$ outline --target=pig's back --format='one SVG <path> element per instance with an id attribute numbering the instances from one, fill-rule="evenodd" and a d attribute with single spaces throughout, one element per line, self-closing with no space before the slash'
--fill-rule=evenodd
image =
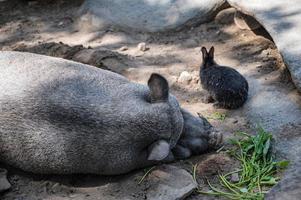
<path id="1" fill-rule="evenodd" d="M 62 59 L 28 53 L 14 52 L 4 51 L 0 53 L 0 86 L 1 90 L 0 95 L 25 95 L 30 92 L 35 92 L 47 85 L 47 87 L 55 87 L 61 84 L 68 83 L 68 81 L 74 81 L 78 80 L 83 81 L 94 81 L 93 85 L 97 82 L 99 87 L 105 90 L 107 88 L 117 87 L 121 84 L 124 84 L 128 82 L 125 78 L 117 74 L 90 66 Z M 81 84 L 82 83 L 75 83 L 74 86 Z"/>
<path id="2" fill-rule="evenodd" d="M 135 93 L 135 90 L 145 92 L 145 87 L 138 86 L 138 88 L 123 77 L 114 73 L 78 63 L 56 58 L 27 53 L 11 52 L 0 52 L 0 160 L 24 170 L 43 173 L 64 173 L 64 169 L 69 173 L 81 171 L 82 163 L 78 158 L 87 159 L 87 162 L 95 159 L 94 153 L 102 159 L 102 154 L 114 147 L 112 143 L 118 143 L 108 136 L 123 127 L 127 125 L 123 115 L 127 113 L 127 106 L 119 104 L 127 98 L 136 98 L 130 93 Z M 124 112 L 120 113 L 121 107 L 125 108 Z M 97 166 L 101 169 L 105 166 Z"/>

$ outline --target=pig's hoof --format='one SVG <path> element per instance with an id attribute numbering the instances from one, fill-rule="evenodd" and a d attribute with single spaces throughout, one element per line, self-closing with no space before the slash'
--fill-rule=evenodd
<path id="1" fill-rule="evenodd" d="M 223 143 L 223 135 L 222 133 L 217 131 L 214 131 L 209 134 L 209 139 L 208 144 L 209 142 L 209 147 L 213 149 L 217 149 L 221 147 Z"/>
<path id="2" fill-rule="evenodd" d="M 192 155 L 199 155 L 207 151 L 209 147 L 208 142 L 208 138 L 192 137 L 184 137 L 186 138 L 182 138 L 173 150 L 173 152 L 177 159 L 182 159 L 190 157 Z"/>
<path id="3" fill-rule="evenodd" d="M 190 157 L 191 156 L 191 152 L 190 149 L 189 149 L 178 144 L 177 144 L 173 150 L 172 151 L 176 159 L 185 159 Z"/>
<path id="4" fill-rule="evenodd" d="M 12 185 L 8 182 L 7 177 L 7 170 L 2 168 L 0 168 L 0 193 L 5 191 L 9 189 L 11 186 Z"/>

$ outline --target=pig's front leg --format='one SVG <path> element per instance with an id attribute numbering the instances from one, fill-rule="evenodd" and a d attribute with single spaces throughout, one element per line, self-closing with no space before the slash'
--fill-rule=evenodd
<path id="1" fill-rule="evenodd" d="M 176 159 L 184 159 L 189 157 L 193 155 L 198 155 L 207 151 L 211 149 L 214 149 L 222 144 L 222 134 L 214 129 L 206 119 L 201 117 L 196 117 L 186 111 L 182 109 L 182 113 L 184 120 L 184 126 L 182 134 L 176 146 L 172 150 L 173 154 Z"/>

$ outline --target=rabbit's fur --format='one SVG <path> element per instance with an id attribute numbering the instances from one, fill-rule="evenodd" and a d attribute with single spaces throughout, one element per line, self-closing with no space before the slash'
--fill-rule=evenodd
<path id="1" fill-rule="evenodd" d="M 206 48 L 203 46 L 201 50 L 203 58 L 203 61 L 200 67 L 200 76 L 201 84 L 203 88 L 206 92 L 203 97 L 202 101 L 206 103 L 215 102 L 214 107 L 218 108 L 222 108 L 233 109 L 241 107 L 246 101 L 248 97 L 248 82 L 239 72 L 232 68 L 218 65 L 214 59 L 214 46 L 207 52 Z"/>
<path id="2" fill-rule="evenodd" d="M 15 52 L 0 52 L 0 161 L 29 172 L 47 174 L 57 174 L 88 173 L 109 175 L 126 173 L 134 169 L 141 168 L 161 162 L 172 161 L 176 158 L 186 158 L 193 154 L 200 154 L 210 148 L 210 138 L 217 139 L 216 135 L 210 136 L 214 129 L 204 118 L 198 118 L 181 109 L 175 97 L 169 93 L 168 82 L 158 74 L 152 74 L 148 82 L 148 86 L 130 82 L 122 76 L 115 73 L 78 63 L 56 58 L 27 53 Z M 177 148 L 183 148 L 186 152 L 174 150 Z"/>

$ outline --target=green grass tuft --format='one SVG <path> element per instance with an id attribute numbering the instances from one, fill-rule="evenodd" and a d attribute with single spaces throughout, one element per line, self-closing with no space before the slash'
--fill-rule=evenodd
<path id="1" fill-rule="evenodd" d="M 257 135 L 253 136 L 243 132 L 236 133 L 240 137 L 237 139 L 231 139 L 230 141 L 235 147 L 231 150 L 227 152 L 240 162 L 240 169 L 223 175 L 219 175 L 220 186 L 222 189 L 215 187 L 207 180 L 210 190 L 211 191 L 203 191 L 199 188 L 198 192 L 202 194 L 222 196 L 228 199 L 256 200 L 260 200 L 264 199 L 264 195 L 273 185 L 277 184 L 280 179 L 277 175 L 277 170 L 286 168 L 290 162 L 285 160 L 276 162 L 271 152 L 271 145 L 272 135 L 264 130 L 263 128 L 258 128 L 258 132 Z M 230 179 L 231 175 L 238 172 L 239 176 L 239 181 L 234 183 Z M 196 166 L 193 166 L 193 176 L 196 181 L 196 176 L 195 172 Z"/>
<path id="2" fill-rule="evenodd" d="M 209 116 L 207 117 L 208 119 L 219 120 L 223 122 L 226 118 L 226 114 L 218 112 L 215 112 L 213 113 Z"/>

